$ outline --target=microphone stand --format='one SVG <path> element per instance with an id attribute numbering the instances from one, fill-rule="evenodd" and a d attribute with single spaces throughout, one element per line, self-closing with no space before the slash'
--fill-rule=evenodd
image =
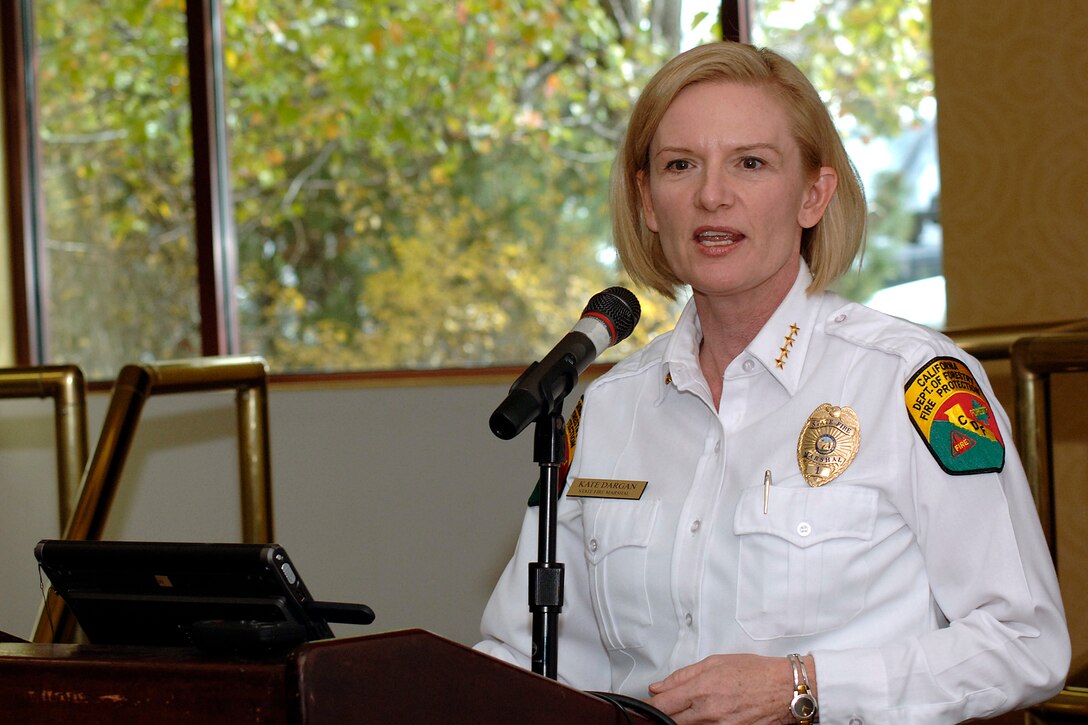
<path id="1" fill-rule="evenodd" d="M 532 672 L 557 680 L 558 620 L 563 602 L 564 564 L 556 562 L 557 511 L 559 491 L 558 471 L 566 461 L 565 425 L 561 410 L 566 395 L 574 388 L 578 370 L 564 359 L 565 364 L 557 367 L 557 376 L 564 379 L 564 390 L 553 400 L 549 394 L 551 381 L 542 381 L 540 387 L 541 398 L 546 404 L 543 411 L 535 420 L 534 437 L 534 460 L 540 467 L 538 487 L 541 493 L 539 506 L 538 561 L 529 564 L 528 586 L 529 606 L 532 613 Z"/>

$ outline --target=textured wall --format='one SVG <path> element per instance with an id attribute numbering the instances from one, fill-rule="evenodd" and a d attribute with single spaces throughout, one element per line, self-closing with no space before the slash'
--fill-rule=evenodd
<path id="1" fill-rule="evenodd" d="M 948 279 L 949 327 L 1044 321 L 1088 315 L 1088 4 L 1082 0 L 1050 0 L 1030 3 L 1019 0 L 933 0 L 933 41 L 938 102 L 938 131 L 942 184 L 942 220 L 945 238 L 944 267 Z"/>
<path id="2" fill-rule="evenodd" d="M 932 10 L 945 260 L 949 327 L 974 327 L 1088 317 L 1088 3 L 1083 0 L 1049 0 L 1029 3 L 1018 0 L 932 0 Z M 1058 375 L 1052 381 L 1054 456 L 1060 581 L 1073 640 L 1073 682 L 1088 685 L 1088 539 L 1083 535 L 1088 499 L 1088 375 Z M 1014 404 L 1008 366 L 989 366 L 1003 404 L 1011 413 Z"/>

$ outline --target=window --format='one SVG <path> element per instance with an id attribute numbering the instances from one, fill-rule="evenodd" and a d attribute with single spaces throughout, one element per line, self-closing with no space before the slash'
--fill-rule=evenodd
<path id="1" fill-rule="evenodd" d="M 44 247 L 41 297 L 47 318 L 52 361 L 75 364 L 101 375 L 113 375 L 126 363 L 142 360 L 200 356 L 200 342 L 192 188 L 192 153 L 185 10 L 183 3 L 126 1 L 111 4 L 110 14 L 93 2 L 34 2 L 36 37 L 38 124 Z"/>
<path id="2" fill-rule="evenodd" d="M 650 74 L 677 50 L 720 37 L 718 0 L 517 0 L 367 0 L 298 3 L 293 0 L 117 0 L 106 13 L 87 0 L 18 1 L 0 9 L 31 40 L 38 70 L 23 99 L 5 101 L 37 108 L 36 144 L 27 183 L 39 193 L 40 229 L 12 242 L 25 245 L 29 300 L 23 312 L 25 362 L 77 363 L 93 378 L 112 378 L 126 362 L 232 353 L 261 354 L 276 372 L 449 368 L 518 365 L 540 356 L 573 321 L 592 293 L 624 280 L 610 245 L 606 204 L 611 161 L 630 105 Z M 726 6 L 728 18 L 752 4 L 755 40 L 791 54 L 829 95 L 865 178 L 875 216 L 865 270 L 849 280 L 856 299 L 911 276 L 939 273 L 939 227 L 935 223 L 935 187 L 869 169 L 870 156 L 920 160 L 924 180 L 935 175 L 935 159 L 898 151 L 928 124 L 927 51 L 919 64 L 903 49 L 926 40 L 925 3 L 882 0 L 845 5 L 834 0 L 765 0 Z M 862 82 L 907 86 L 909 95 L 881 108 L 867 106 L 832 82 L 860 61 L 842 55 L 850 44 L 887 46 L 899 55 L 849 76 L 865 92 Z M 672 325 L 677 305 L 642 291 L 643 317 L 632 343 L 641 343 Z M 863 35 L 889 24 L 892 11 L 910 25 L 893 43 Z M 216 187 L 216 168 L 230 174 Z"/>
<path id="3" fill-rule="evenodd" d="M 117 0 L 105 14 L 98 5 L 81 0 L 21 2 L 32 21 L 38 72 L 28 98 L 37 103 L 40 185 L 44 219 L 37 291 L 45 325 L 38 358 L 79 364 L 93 377 L 111 377 L 124 362 L 230 352 L 258 353 L 278 371 L 451 367 L 523 363 L 554 338 L 556 325 L 570 324 L 591 293 L 622 280 L 608 246 L 606 200 L 609 163 L 630 103 L 648 74 L 683 45 L 717 37 L 717 4 L 696 2 L 616 3 L 597 0 L 495 2 L 491 0 L 297 3 L 290 0 L 227 0 L 187 5 L 180 0 Z M 198 67 L 192 72 L 220 78 L 230 173 L 225 217 L 233 247 L 224 320 L 239 323 L 221 349 L 209 350 L 196 287 L 210 284 L 199 271 L 200 233 L 194 234 L 192 129 L 211 125 L 189 114 L 189 45 L 223 38 L 218 76 Z M 673 316 L 663 302 L 645 301 L 643 339 Z"/>

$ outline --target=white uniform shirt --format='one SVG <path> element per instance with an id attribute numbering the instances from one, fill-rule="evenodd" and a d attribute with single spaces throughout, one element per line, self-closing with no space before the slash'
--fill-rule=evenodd
<path id="1" fill-rule="evenodd" d="M 564 609 L 559 616 L 558 671 L 560 679 L 577 687 L 647 697 L 647 686 L 676 670 L 716 653 L 814 654 L 822 724 L 941 723 L 988 716 L 1046 698 L 1061 689 L 1069 664 L 1070 645 L 1056 578 L 1009 426 L 980 365 L 943 336 L 826 293 L 810 297 L 804 291 L 812 277 L 804 263 L 795 285 L 766 326 L 725 371 L 720 410 L 715 410 L 697 356 L 701 334 L 694 306 L 690 302 L 674 328 L 588 386 L 568 482 L 578 478 L 648 482 L 640 500 L 573 498 L 563 494 L 558 507 L 557 560 L 566 565 Z M 1007 452 L 1001 471 L 951 476 L 943 470 L 908 416 L 903 390 L 928 361 L 952 357 L 968 365 L 990 404 Z M 528 563 L 538 560 L 536 507 L 526 514 L 518 546 L 484 613 L 479 649 L 528 668 L 532 632 L 526 585 Z M 798 438 L 811 413 L 824 403 L 852 408 L 858 416 L 861 443 L 855 459 L 837 478 L 819 488 L 808 485 L 798 465 Z M 764 514 L 764 472 L 773 480 Z"/>

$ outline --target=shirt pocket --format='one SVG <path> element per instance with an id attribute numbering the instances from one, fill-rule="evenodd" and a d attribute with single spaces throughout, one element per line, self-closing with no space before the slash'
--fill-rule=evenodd
<path id="1" fill-rule="evenodd" d="M 772 489 L 768 514 L 763 514 L 763 485 L 743 490 L 734 519 L 734 532 L 739 538 L 737 620 L 741 627 L 756 640 L 816 634 L 840 627 L 855 618 L 864 607 L 871 578 L 869 559 L 877 512 L 878 492 L 858 486 L 831 485 L 822 488 L 776 486 Z"/>
<path id="2" fill-rule="evenodd" d="M 605 645 L 612 650 L 642 647 L 646 633 L 652 624 L 649 595 L 648 550 L 661 501 L 642 500 L 637 502 L 617 501 L 587 501 L 583 512 L 585 553 L 589 572 L 591 599 Z"/>

